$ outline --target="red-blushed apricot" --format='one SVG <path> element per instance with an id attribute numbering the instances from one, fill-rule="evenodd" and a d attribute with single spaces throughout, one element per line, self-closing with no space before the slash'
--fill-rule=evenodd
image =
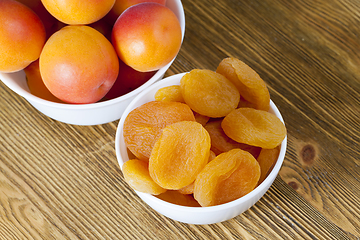
<path id="1" fill-rule="evenodd" d="M 266 111 L 253 109 L 254 108 L 238 108 L 227 115 L 223 120 L 221 124 L 222 128 L 227 136 L 236 141 L 242 143 L 263 148 L 270 149 L 274 148 L 282 142 L 286 135 L 286 127 L 277 116 L 273 114 Z"/>
<path id="2" fill-rule="evenodd" d="M 184 194 L 182 194 L 177 191 L 171 190 L 166 191 L 166 192 L 156 196 L 156 197 L 165 201 L 171 203 L 178 205 L 192 207 L 201 207 L 198 203 L 193 197 L 192 195 Z"/>
<path id="3" fill-rule="evenodd" d="M 54 102 L 63 103 L 60 99 L 56 98 L 47 88 L 43 82 L 42 78 L 41 77 L 39 66 L 39 60 L 36 60 L 24 69 L 24 71 L 26 75 L 27 82 L 30 92 L 34 95 L 43 99 Z"/>
<path id="4" fill-rule="evenodd" d="M 147 2 L 134 5 L 121 14 L 114 25 L 112 33 L 112 42 L 120 59 L 126 64 L 138 71 L 144 72 L 157 70 L 167 65 L 177 54 L 180 49 L 182 38 L 181 26 L 176 16 L 170 9 L 163 5 L 156 3 Z"/>
<path id="5" fill-rule="evenodd" d="M 236 109 L 240 99 L 240 95 L 234 84 L 230 82 L 227 78 L 220 74 L 210 70 L 202 69 L 195 69 L 187 73 L 181 78 L 180 83 L 181 92 L 186 104 L 188 104 L 192 110 L 202 115 L 214 118 L 224 117 L 233 110 Z"/>
<path id="6" fill-rule="evenodd" d="M 57 19 L 62 22 L 73 25 L 86 24 L 90 24 L 97 21 L 102 18 L 110 11 L 114 4 L 116 0 L 85 0 L 87 1 L 79 0 L 41 0 L 46 9 Z"/>
<path id="7" fill-rule="evenodd" d="M 238 59 L 231 57 L 222 60 L 218 66 L 216 72 L 220 73 L 230 80 L 236 86 L 239 91 L 241 96 L 246 100 L 254 105 L 256 109 L 268 111 L 270 107 L 270 95 L 267 87 L 265 83 L 258 74 L 251 68 L 243 62 Z"/>
<path id="8" fill-rule="evenodd" d="M 125 180 L 133 189 L 138 191 L 141 192 L 156 195 L 166 192 L 166 191 L 167 190 L 162 188 L 153 181 L 149 174 L 148 166 L 148 162 L 143 161 L 135 159 L 130 159 L 132 160 L 126 161 L 123 165 L 122 170 Z"/>
<path id="9" fill-rule="evenodd" d="M 42 3 L 41 0 L 17 0 L 17 1 L 22 3 L 27 6 L 37 14 L 37 15 L 41 20 L 44 25 L 47 34 L 47 38 L 50 37 L 53 32 L 52 30 L 55 26 L 56 25 L 58 20 L 51 15 L 45 8 Z"/>
<path id="10" fill-rule="evenodd" d="M 46 32 L 43 24 L 40 18 L 28 7 L 21 3 L 14 0 L 0 0 L 0 54 L 1 58 L 0 65 L 0 72 L 14 72 L 22 70 L 32 62 L 38 59 L 46 40 Z"/>
<path id="11" fill-rule="evenodd" d="M 105 17 L 106 21 L 107 21 L 112 25 L 114 24 L 117 19 L 121 14 L 123 12 L 128 8 L 136 4 L 142 3 L 145 2 L 153 2 L 165 5 L 166 1 L 167 0 L 116 0 L 114 5 L 110 11 Z"/>
<path id="12" fill-rule="evenodd" d="M 118 76 L 119 66 L 118 58 L 114 49 L 110 42 L 100 33 L 96 30 L 88 26 L 79 26 L 73 25 L 64 27 L 51 36 L 46 43 L 42 51 L 39 59 L 40 67 L 40 72 L 45 85 L 53 95 L 65 102 L 82 104 L 85 103 L 93 103 L 98 101 L 103 98 L 113 85 Z"/>
<path id="13" fill-rule="evenodd" d="M 155 143 L 150 156 L 149 163 L 149 171 L 152 178 L 158 185 L 166 189 L 177 190 L 191 184 L 195 179 L 198 174 L 208 162 L 210 151 L 210 138 L 207 132 L 202 125 L 194 121 L 182 121 L 167 126 L 162 130 L 161 134 Z"/>
<path id="14" fill-rule="evenodd" d="M 260 166 L 254 157 L 249 153 L 240 149 L 234 149 L 219 155 L 214 159 L 208 163 L 198 175 L 195 181 L 194 192 L 194 197 L 199 203 L 203 207 L 218 205 L 232 201 L 241 197 L 252 191 L 256 186 L 260 176 Z"/>
<path id="15" fill-rule="evenodd" d="M 114 84 L 107 94 L 105 95 L 104 100 L 107 100 L 116 98 L 126 94 L 134 90 L 139 87 L 145 83 L 152 77 L 153 77 L 156 72 L 157 71 L 145 72 L 140 72 L 130 67 L 124 63 L 120 60 L 119 61 L 119 73 L 117 78 Z"/>
<path id="16" fill-rule="evenodd" d="M 193 113 L 189 107 L 185 104 L 177 102 L 173 102 L 151 101 L 136 108 L 129 113 L 124 122 L 123 133 L 125 144 L 133 154 L 140 160 L 148 160 L 150 156 L 153 147 L 163 128 L 171 124 L 181 121 L 195 121 Z"/>
<path id="17" fill-rule="evenodd" d="M 271 171 L 277 160 L 280 152 L 280 146 L 275 147 L 277 148 L 269 149 L 262 149 L 257 159 L 261 169 L 261 174 L 258 185 L 259 184 L 261 184 L 265 179 Z"/>

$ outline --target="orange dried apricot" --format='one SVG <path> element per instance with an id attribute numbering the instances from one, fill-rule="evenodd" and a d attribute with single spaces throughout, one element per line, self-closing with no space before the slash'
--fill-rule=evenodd
<path id="1" fill-rule="evenodd" d="M 227 136 L 223 130 L 221 126 L 221 121 L 223 120 L 219 119 L 221 120 L 216 120 L 208 122 L 205 126 L 205 128 L 208 132 L 210 136 L 211 142 L 211 149 L 214 153 L 218 155 L 218 154 L 229 151 L 235 148 L 239 148 L 246 151 L 250 152 L 256 159 L 259 154 L 261 149 L 261 148 L 237 142 Z"/>
<path id="2" fill-rule="evenodd" d="M 194 207 L 201 207 L 198 202 L 194 199 L 192 195 L 184 194 L 179 193 L 178 191 L 168 190 L 166 192 L 156 196 L 157 197 L 167 202 L 183 206 Z"/>
<path id="3" fill-rule="evenodd" d="M 195 181 L 194 192 L 194 197 L 202 207 L 210 206 L 214 206 L 232 201 L 241 197 L 252 191 L 257 185 L 260 175 L 260 166 L 254 157 L 249 153 L 240 149 L 234 149 L 219 155 L 205 166 L 203 170 L 199 173 Z"/>
<path id="4" fill-rule="evenodd" d="M 151 194 L 156 195 L 166 192 L 167 190 L 161 187 L 153 181 L 149 174 L 148 166 L 148 162 L 140 160 L 135 159 L 131 159 L 131 160 L 125 162 L 122 168 L 122 171 L 126 182 L 135 190 L 142 192 Z"/>
<path id="5" fill-rule="evenodd" d="M 184 187 L 178 190 L 181 194 L 193 194 L 194 190 L 194 182 L 192 183 L 191 184 Z M 216 156 L 214 152 L 210 150 L 210 153 L 208 162 L 209 162 L 216 158 Z"/>
<path id="6" fill-rule="evenodd" d="M 196 112 L 194 112 L 195 121 L 201 124 L 201 125 L 205 126 L 208 121 L 209 121 L 210 117 L 205 116 L 200 114 Z"/>
<path id="7" fill-rule="evenodd" d="M 222 74 L 232 82 L 237 88 L 243 98 L 249 102 L 255 105 L 255 108 L 258 109 L 268 111 L 270 107 L 270 95 L 267 87 L 265 83 L 257 73 L 250 67 L 240 60 L 232 57 L 222 59 L 215 72 Z"/>
<path id="8" fill-rule="evenodd" d="M 167 126 L 163 129 L 152 150 L 149 162 L 149 169 L 150 175 L 155 182 L 162 187 L 167 189 L 176 190 L 184 187 L 192 183 L 195 179 L 197 175 L 208 162 L 210 151 L 210 138 L 208 133 L 201 124 L 194 121 L 182 121 Z"/>
<path id="9" fill-rule="evenodd" d="M 280 119 L 273 114 L 266 111 L 249 108 L 238 108 L 227 115 L 222 121 L 221 125 L 226 135 L 237 142 L 268 149 L 274 148 L 282 142 L 286 135 L 286 130 L 285 126 Z"/>
<path id="10" fill-rule="evenodd" d="M 169 86 L 161 88 L 155 93 L 155 100 L 158 101 L 167 101 L 176 102 L 180 102 L 184 103 L 184 101 L 183 97 L 181 93 L 180 86 L 178 85 L 171 85 L 173 86 Z"/>
<path id="11" fill-rule="evenodd" d="M 124 122 L 123 133 L 126 145 L 131 152 L 140 160 L 148 160 L 153 146 L 162 129 L 166 126 L 173 123 L 181 121 L 195 121 L 194 115 L 191 109 L 186 104 L 177 102 L 151 101 L 136 108 L 129 113 Z"/>
<path id="12" fill-rule="evenodd" d="M 262 149 L 257 159 L 261 169 L 261 173 L 259 181 L 259 185 L 264 180 L 271 171 L 277 160 L 280 152 L 280 146 L 275 147 L 277 148 L 269 149 Z"/>
<path id="13" fill-rule="evenodd" d="M 240 98 L 239 92 L 233 83 L 230 82 L 227 78 L 220 74 L 210 70 L 206 70 L 194 69 L 182 77 L 180 83 L 181 92 L 186 104 L 193 110 L 198 113 L 213 118 L 223 117 L 236 108 L 239 102 Z"/>

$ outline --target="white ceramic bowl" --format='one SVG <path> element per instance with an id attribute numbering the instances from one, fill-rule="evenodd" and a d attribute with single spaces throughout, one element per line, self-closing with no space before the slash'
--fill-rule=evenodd
<path id="1" fill-rule="evenodd" d="M 177 221 L 193 224 L 212 224 L 228 220 L 242 213 L 248 209 L 258 201 L 262 197 L 272 184 L 276 177 L 282 165 L 285 156 L 287 143 L 287 138 L 286 136 L 281 145 L 280 153 L 276 163 L 273 169 L 264 181 L 250 193 L 238 199 L 228 203 L 216 206 L 206 207 L 187 207 L 169 203 L 151 195 L 135 191 L 142 200 L 155 210 L 165 216 Z M 118 163 L 122 169 L 123 163 L 129 160 L 128 154 L 123 135 L 123 124 L 129 112 L 147 102 L 154 100 L 154 96 L 157 90 L 165 86 L 178 85 L 180 84 L 180 80 L 184 73 L 168 77 L 159 82 L 157 82 L 134 98 L 134 99 L 125 110 L 123 116 L 119 122 L 116 134 L 115 143 L 115 147 Z M 273 102 L 271 101 L 271 110 L 283 123 L 283 119 L 279 111 Z"/>
<path id="2" fill-rule="evenodd" d="M 155 75 L 144 84 L 138 88 L 120 97 L 105 101 L 89 104 L 68 104 L 51 102 L 38 97 L 31 94 L 27 85 L 24 71 L 21 71 L 13 73 L 0 73 L 0 78 L 4 84 L 16 93 L 23 97 L 33 106 L 38 110 L 49 117 L 62 122 L 77 125 L 94 125 L 108 123 L 120 119 L 125 109 L 134 98 L 138 94 L 155 82 L 163 78 L 165 73 L 171 65 L 175 58 L 171 62 L 164 67 L 158 70 Z M 166 6 L 169 7 L 176 15 L 180 22 L 182 33 L 182 39 L 184 38 L 185 28 L 185 18 L 184 11 L 181 0 L 166 0 Z"/>

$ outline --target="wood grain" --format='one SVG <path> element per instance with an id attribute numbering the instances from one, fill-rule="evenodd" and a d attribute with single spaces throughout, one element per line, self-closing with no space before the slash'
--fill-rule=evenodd
<path id="1" fill-rule="evenodd" d="M 288 148 L 285 161 L 279 175 L 265 196 L 254 206 L 244 213 L 228 221 L 210 225 L 195 225 L 179 223 L 157 213 L 145 204 L 125 183 L 115 155 L 114 140 L 118 121 L 98 126 L 73 126 L 53 120 L 42 114 L 0 82 L 0 239 L 9 240 L 16 239 L 360 239 L 360 233 L 360 126 L 360 52 L 360 3 L 355 0 L 298 0 L 255 0 L 195 1 L 183 0 L 186 19 L 186 31 L 183 45 L 176 60 L 165 76 L 200 68 L 215 70 L 220 61 L 227 56 L 233 56 L 242 60 L 256 70 L 268 85 L 272 99 L 279 108 L 285 120 L 288 132 Z"/>

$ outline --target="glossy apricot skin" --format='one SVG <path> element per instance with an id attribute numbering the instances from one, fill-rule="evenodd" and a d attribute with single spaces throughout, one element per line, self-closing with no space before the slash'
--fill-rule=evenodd
<path id="1" fill-rule="evenodd" d="M 170 9 L 163 5 L 156 3 L 147 2 L 134 5 L 121 14 L 115 23 L 113 28 L 111 41 L 114 46 L 119 57 L 123 62 L 138 71 L 143 72 L 154 71 L 168 65 L 177 54 L 180 49 L 182 40 L 182 34 L 179 21 L 174 13 Z"/>
<path id="2" fill-rule="evenodd" d="M 105 16 L 110 11 L 114 4 L 116 0 L 85 0 L 87 1 L 79 0 L 41 0 L 47 11 L 53 15 L 58 20 L 67 24 L 72 25 L 90 24 L 95 22 L 99 20 Z"/>
<path id="3" fill-rule="evenodd" d="M 46 40 L 46 32 L 43 24 L 41 20 L 30 8 L 19 2 L 12 0 L 0 0 L 0 54 L 1 58 L 0 65 L 0 72 L 14 72 L 22 70 L 32 62 L 38 59 Z"/>
<path id="4" fill-rule="evenodd" d="M 166 1 L 167 0 L 116 0 L 114 5 L 110 11 L 105 17 L 108 22 L 113 25 L 119 16 L 128 8 L 136 4 L 142 3 L 145 2 L 153 2 L 165 5 Z"/>
<path id="5" fill-rule="evenodd" d="M 53 102 L 64 103 L 64 102 L 54 96 L 47 88 L 43 82 L 42 78 L 41 77 L 39 66 L 39 60 L 36 60 L 24 69 L 24 71 L 26 75 L 27 82 L 30 92 L 34 95 L 43 99 Z"/>
<path id="6" fill-rule="evenodd" d="M 49 38 L 44 47 L 39 59 L 41 75 L 46 86 L 52 94 L 64 102 L 80 104 L 94 103 L 103 98 L 113 85 L 118 76 L 119 66 L 118 58 L 114 49 L 110 42 L 98 31 L 88 26 L 83 26 L 69 25 L 61 29 L 55 33 Z"/>

